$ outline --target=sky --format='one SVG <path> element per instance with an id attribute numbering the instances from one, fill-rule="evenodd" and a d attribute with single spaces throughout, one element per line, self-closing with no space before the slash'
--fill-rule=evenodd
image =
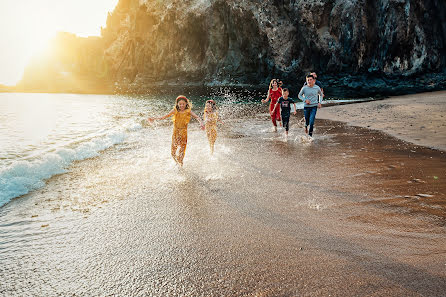
<path id="1" fill-rule="evenodd" d="M 42 50 L 50 39 L 59 31 L 63 31 L 73 33 L 79 36 L 99 36 L 101 26 L 105 27 L 107 15 L 109 11 L 113 11 L 119 0 L 0 0 L 0 84 L 7 85 L 15 85 L 22 77 L 24 68 L 29 61 L 32 55 Z"/>

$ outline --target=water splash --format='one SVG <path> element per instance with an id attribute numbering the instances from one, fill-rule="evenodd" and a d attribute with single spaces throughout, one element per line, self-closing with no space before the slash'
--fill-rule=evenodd
<path id="1" fill-rule="evenodd" d="M 124 141 L 126 137 L 126 131 L 111 131 L 108 135 L 92 139 L 90 141 L 79 144 L 76 148 L 61 148 L 52 153 L 48 153 L 35 160 L 29 161 L 19 161 L 0 171 L 0 207 L 11 201 L 13 198 L 21 196 L 44 186 L 46 180 L 55 175 L 65 173 L 72 162 L 86 159 L 98 156 L 100 152 L 115 145 Z M 137 129 L 138 125 L 131 125 L 131 129 Z"/>

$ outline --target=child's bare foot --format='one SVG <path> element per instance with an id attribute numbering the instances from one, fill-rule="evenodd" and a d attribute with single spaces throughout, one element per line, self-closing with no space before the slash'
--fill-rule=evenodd
<path id="1" fill-rule="evenodd" d="M 306 125 L 305 130 L 305 134 L 308 134 L 308 129 Z"/>
<path id="2" fill-rule="evenodd" d="M 182 168 L 183 164 L 183 162 L 179 160 L 178 156 L 177 155 L 174 159 L 177 166 L 178 164 L 179 168 Z"/>

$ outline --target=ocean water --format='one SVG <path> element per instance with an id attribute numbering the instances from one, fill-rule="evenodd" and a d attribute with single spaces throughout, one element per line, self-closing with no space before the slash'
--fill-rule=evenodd
<path id="1" fill-rule="evenodd" d="M 45 186 L 46 180 L 55 175 L 69 172 L 71 163 L 95 157 L 116 145 L 125 143 L 129 138 L 138 139 L 139 135 L 147 135 L 159 133 L 170 133 L 171 122 L 167 120 L 155 123 L 154 126 L 147 126 L 145 120 L 149 116 L 160 116 L 166 114 L 172 107 L 176 95 L 155 96 L 89 95 L 67 94 L 2 93 L 0 97 L 0 207 L 8 203 L 13 199 Z M 267 112 L 267 106 L 260 104 L 260 95 L 240 95 L 224 89 L 210 96 L 187 96 L 193 101 L 195 113 L 201 114 L 206 99 L 213 98 L 217 100 L 221 117 L 232 120 Z M 256 124 L 234 126 L 235 131 L 251 134 L 262 133 L 271 128 L 267 121 L 258 128 Z M 160 145 L 170 151 L 170 137 L 162 138 L 167 142 Z M 204 136 L 201 145 L 206 148 L 207 144 Z M 148 154 L 156 152 L 155 148 L 150 149 L 149 143 Z M 297 103 L 298 109 L 302 109 L 302 103 Z"/>

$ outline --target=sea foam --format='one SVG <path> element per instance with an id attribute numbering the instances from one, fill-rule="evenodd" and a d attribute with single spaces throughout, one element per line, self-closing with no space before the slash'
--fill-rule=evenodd
<path id="1" fill-rule="evenodd" d="M 126 137 L 126 131 L 135 131 L 140 129 L 141 127 L 137 125 L 132 125 L 124 131 L 113 131 L 104 136 L 91 139 L 84 143 L 79 144 L 76 148 L 61 148 L 52 153 L 48 153 L 42 156 L 38 160 L 30 161 L 18 161 L 6 168 L 0 171 L 0 207 L 10 202 L 13 198 L 21 196 L 44 186 L 47 179 L 55 175 L 67 172 L 68 167 L 72 162 L 86 159 L 98 156 L 100 152 L 115 145 L 124 141 Z"/>

